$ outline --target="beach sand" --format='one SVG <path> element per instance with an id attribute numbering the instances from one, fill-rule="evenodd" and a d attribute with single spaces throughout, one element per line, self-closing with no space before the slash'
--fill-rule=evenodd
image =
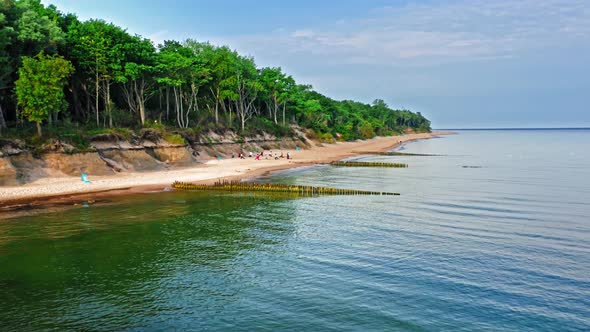
<path id="1" fill-rule="evenodd" d="M 114 174 L 110 176 L 93 176 L 89 174 L 90 183 L 83 183 L 79 177 L 50 177 L 41 179 L 25 185 L 9 187 L 0 187 L 0 209 L 8 209 L 86 199 L 93 199 L 101 197 L 162 190 L 169 186 L 175 181 L 201 183 L 212 183 L 219 179 L 233 180 L 237 179 L 248 180 L 279 170 L 330 162 L 370 152 L 391 150 L 403 143 L 414 140 L 425 139 L 449 133 L 443 132 L 431 132 L 433 133 L 409 134 L 400 136 L 382 137 L 361 141 L 327 144 L 300 151 L 282 150 L 285 155 L 289 151 L 293 159 L 268 159 L 255 160 L 247 157 L 246 159 L 233 158 L 218 160 L 211 160 L 193 167 L 150 172 Z"/>

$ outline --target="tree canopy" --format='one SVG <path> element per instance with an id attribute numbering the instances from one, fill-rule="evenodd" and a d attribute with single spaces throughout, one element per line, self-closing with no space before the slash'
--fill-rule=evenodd
<path id="1" fill-rule="evenodd" d="M 40 52 L 35 58 L 23 57 L 22 66 L 19 70 L 19 79 L 15 82 L 18 105 L 22 107 L 22 115 L 32 122 L 36 123 L 39 136 L 41 136 L 41 130 L 40 123 L 46 120 L 50 120 L 56 118 L 58 113 L 67 107 L 63 88 L 74 69 L 70 62 L 59 56 L 47 56 Z"/>
<path id="2" fill-rule="evenodd" d="M 402 132 L 408 128 L 424 131 L 430 130 L 430 122 L 419 113 L 391 108 L 381 98 L 369 104 L 349 100 L 337 101 L 313 90 L 311 86 L 299 83 L 280 67 L 258 67 L 252 57 L 242 55 L 226 46 L 218 46 L 190 39 L 183 41 L 169 40 L 158 46 L 142 36 L 131 34 L 123 28 L 99 19 L 81 21 L 73 14 L 63 14 L 54 6 L 45 6 L 38 0 L 0 0 L 0 128 L 28 126 L 24 119 L 39 125 L 75 124 L 84 128 L 143 127 L 155 122 L 178 130 L 227 128 L 244 133 L 260 129 L 278 132 L 295 124 L 312 130 L 323 138 L 348 140 Z"/>

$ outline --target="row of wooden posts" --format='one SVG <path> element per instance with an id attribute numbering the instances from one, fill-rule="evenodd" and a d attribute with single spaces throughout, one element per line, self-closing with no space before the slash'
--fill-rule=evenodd
<path id="1" fill-rule="evenodd" d="M 263 183 L 220 180 L 211 185 L 186 183 L 177 181 L 172 184 L 172 187 L 179 190 L 200 191 L 215 191 L 238 192 L 271 192 L 296 194 L 306 196 L 333 195 L 401 195 L 398 193 L 382 192 L 335 188 L 298 185 Z"/>
<path id="2" fill-rule="evenodd" d="M 371 191 L 325 187 L 308 186 L 300 185 L 279 184 L 218 180 L 213 185 L 188 183 L 175 181 L 172 185 L 173 188 L 178 190 L 201 191 L 215 191 L 238 192 L 269 192 L 294 194 L 306 196 L 329 195 L 401 195 L 398 193 Z M 329 164 L 333 166 L 356 167 L 378 167 L 407 168 L 408 164 L 402 163 L 368 162 L 348 161 L 337 161 Z"/>
<path id="3" fill-rule="evenodd" d="M 410 153 L 396 152 L 384 152 L 374 151 L 370 152 L 362 151 L 364 152 L 353 151 L 353 152 L 366 154 L 369 155 L 393 156 L 442 156 L 444 155 L 432 154 Z"/>
<path id="4" fill-rule="evenodd" d="M 407 168 L 409 164 L 401 163 L 397 163 L 375 162 L 368 162 L 348 161 L 336 161 L 329 164 L 333 166 L 346 167 L 380 167 L 401 168 Z"/>

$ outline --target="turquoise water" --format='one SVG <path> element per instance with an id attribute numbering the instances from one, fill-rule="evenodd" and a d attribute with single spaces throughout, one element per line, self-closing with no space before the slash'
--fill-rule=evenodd
<path id="1" fill-rule="evenodd" d="M 0 220 L 0 331 L 56 330 L 137 331 L 201 330 L 262 331 L 300 330 L 335 331 L 589 331 L 590 325 L 590 130 L 550 131 L 462 131 L 457 135 L 406 144 L 402 152 L 445 154 L 437 157 L 366 157 L 361 159 L 409 163 L 408 169 L 345 168 L 316 167 L 282 173 L 267 181 L 398 192 L 402 196 L 349 196 L 302 198 L 262 195 L 215 195 L 203 193 L 164 193 L 118 198 L 96 205 Z"/>

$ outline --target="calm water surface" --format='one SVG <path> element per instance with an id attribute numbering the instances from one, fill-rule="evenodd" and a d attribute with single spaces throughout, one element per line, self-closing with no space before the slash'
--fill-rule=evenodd
<path id="1" fill-rule="evenodd" d="M 319 167 L 287 172 L 274 177 L 271 181 L 372 190 L 401 192 L 401 196 L 363 196 L 300 198 L 259 195 L 219 195 L 200 193 L 165 193 L 119 198 L 107 203 L 68 210 L 0 220 L 0 331 L 56 330 L 137 331 L 202 330 L 280 331 L 285 330 L 383 331 L 590 331 L 590 130 L 557 130 L 553 131 L 463 131 L 458 135 L 406 144 L 404 152 L 445 154 L 437 157 L 366 157 L 361 159 L 409 163 L 408 169 L 341 168 Z"/>

